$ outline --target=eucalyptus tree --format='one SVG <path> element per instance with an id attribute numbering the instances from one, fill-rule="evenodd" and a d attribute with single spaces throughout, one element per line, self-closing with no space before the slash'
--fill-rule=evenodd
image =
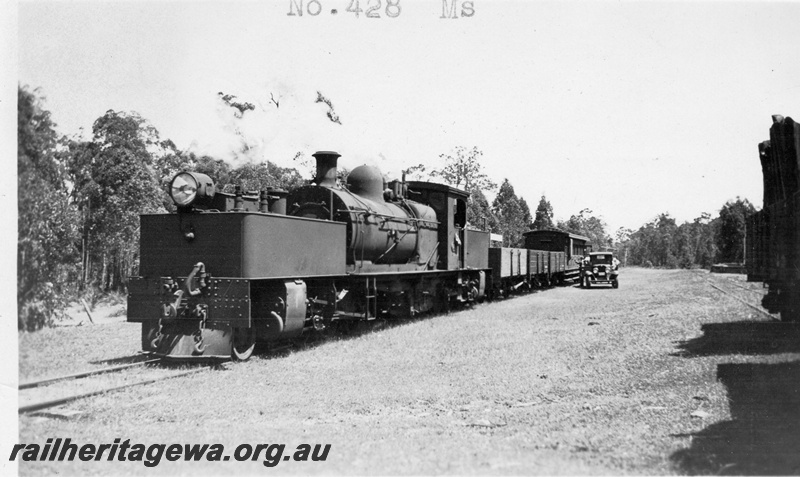
<path id="1" fill-rule="evenodd" d="M 38 96 L 38 92 L 18 87 L 18 159 L 17 166 L 18 188 L 18 205 L 17 286 L 18 328 L 31 331 L 51 324 L 74 290 L 73 284 L 76 280 L 79 260 L 77 244 L 79 239 L 77 210 L 70 202 L 63 158 L 58 150 L 59 138 L 49 112 L 43 108 L 43 99 Z"/>

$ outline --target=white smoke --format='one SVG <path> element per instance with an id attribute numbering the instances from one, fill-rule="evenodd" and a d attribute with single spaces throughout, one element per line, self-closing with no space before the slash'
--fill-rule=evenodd
<path id="1" fill-rule="evenodd" d="M 326 91 L 306 82 L 273 80 L 246 91 L 224 89 L 203 99 L 203 109 L 211 112 L 206 115 L 207 120 L 189 147 L 189 151 L 223 160 L 236 167 L 248 162 L 257 163 L 268 161 L 284 167 L 296 168 L 306 177 L 314 168 L 313 153 L 319 150 L 332 150 L 343 154 L 339 164 L 350 169 L 365 163 L 377 166 L 386 172 L 391 166 L 392 159 L 385 154 L 365 130 L 369 128 L 368 119 L 359 117 L 356 112 L 348 111 L 346 94 Z M 252 104 L 254 109 L 232 106 Z M 219 93 L 229 95 L 227 103 Z M 321 95 L 326 101 L 318 101 Z"/>

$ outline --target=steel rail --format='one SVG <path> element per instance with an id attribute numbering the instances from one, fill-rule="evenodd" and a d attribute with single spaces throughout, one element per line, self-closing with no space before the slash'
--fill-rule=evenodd
<path id="1" fill-rule="evenodd" d="M 768 312 L 756 306 L 749 303 L 742 299 L 723 289 L 708 281 L 709 285 L 714 288 L 744 304 L 758 312 L 763 314 L 769 317 L 774 320 L 778 321 L 780 320 Z"/>
<path id="2" fill-rule="evenodd" d="M 730 279 L 729 280 L 729 284 L 750 292 L 763 294 L 764 293 L 764 289 L 755 289 L 746 287 L 741 285 Z"/>
<path id="3" fill-rule="evenodd" d="M 41 402 L 19 407 L 18 414 L 24 414 L 64 404 L 75 400 L 115 391 L 135 386 L 149 384 L 160 381 L 185 376 L 212 368 L 210 365 L 195 369 L 162 377 L 148 379 L 113 387 L 90 392 L 77 394 L 57 399 Z"/>
<path id="4" fill-rule="evenodd" d="M 161 361 L 161 358 L 156 358 L 134 363 L 122 365 L 68 375 L 23 383 L 19 385 L 18 389 L 21 390 L 32 388 L 44 385 L 63 380 L 81 378 L 99 374 L 114 372 L 130 368 L 137 367 Z"/>

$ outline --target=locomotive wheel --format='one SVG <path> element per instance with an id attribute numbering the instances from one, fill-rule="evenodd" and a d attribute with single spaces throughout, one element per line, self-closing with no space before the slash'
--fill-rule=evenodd
<path id="1" fill-rule="evenodd" d="M 244 361 L 248 360 L 254 351 L 256 334 L 254 328 L 234 328 L 233 331 L 231 356 L 234 361 Z"/>

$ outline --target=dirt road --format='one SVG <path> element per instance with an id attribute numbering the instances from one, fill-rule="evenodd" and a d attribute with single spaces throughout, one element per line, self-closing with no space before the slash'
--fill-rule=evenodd
<path id="1" fill-rule="evenodd" d="M 758 303 L 761 290 L 738 276 L 711 275 L 706 272 L 626 269 L 619 290 L 560 287 L 441 316 L 394 325 L 377 324 L 351 336 L 314 341 L 278 355 L 264 354 L 224 370 L 75 402 L 68 408 L 82 413 L 70 419 L 21 416 L 20 442 L 44 444 L 47 438 L 68 437 L 79 444 L 112 444 L 116 438 L 142 444 L 224 444 L 229 461 L 167 461 L 165 455 L 151 468 L 144 461 L 20 462 L 21 475 L 72 474 L 292 474 L 773 474 L 800 473 L 800 331 L 794 326 L 777 323 L 710 286 L 710 282 L 749 302 Z M 112 358 L 134 352 L 139 329 L 129 323 L 55 330 L 76 349 L 94 342 L 93 354 Z M 21 368 L 34 375 L 49 369 L 80 367 L 86 357 L 60 355 L 35 336 L 21 336 Z M 286 444 L 284 458 L 269 468 L 266 453 L 239 463 L 233 451 L 242 444 Z M 325 461 L 295 461 L 293 451 L 299 444 L 331 444 Z M 115 337 L 105 350 L 98 336 Z"/>

